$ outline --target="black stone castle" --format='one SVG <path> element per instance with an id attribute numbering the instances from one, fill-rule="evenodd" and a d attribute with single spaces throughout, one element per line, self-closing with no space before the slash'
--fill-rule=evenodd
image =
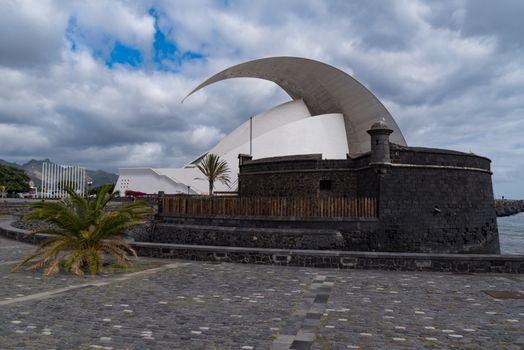
<path id="1" fill-rule="evenodd" d="M 245 197 L 256 196 L 262 193 L 268 196 L 340 196 L 377 198 L 378 220 L 322 222 L 322 227 L 340 230 L 346 239 L 344 249 L 370 251 L 463 253 L 499 253 L 499 242 L 493 194 L 489 159 L 471 154 L 447 150 L 401 146 L 389 142 L 389 136 L 393 131 L 383 122 L 377 122 L 367 131 L 370 135 L 371 151 L 358 157 L 345 160 L 323 160 L 321 155 L 306 155 L 252 160 L 247 156 L 242 156 L 239 178 L 239 195 Z"/>
<path id="2" fill-rule="evenodd" d="M 272 158 L 238 155 L 238 197 L 229 199 L 181 197 L 173 196 L 160 201 L 159 216 L 154 231 L 146 240 L 163 243 L 252 248 L 428 253 L 500 253 L 489 158 L 468 153 L 430 148 L 408 147 L 396 122 L 379 100 L 365 87 L 347 74 L 331 66 L 312 60 L 290 57 L 274 57 L 247 62 L 224 70 L 198 86 L 192 93 L 208 85 L 225 79 L 241 77 L 259 78 L 275 82 L 296 101 L 302 101 L 309 112 L 300 125 L 318 120 L 324 123 L 334 122 L 333 113 L 340 117 L 339 121 L 345 128 L 342 138 L 347 146 L 346 159 L 331 159 L 320 153 L 293 155 L 289 151 Z M 301 215 L 314 206 L 319 206 L 323 198 L 333 199 L 330 209 L 343 207 L 346 198 L 369 198 L 373 200 L 372 215 Z M 274 214 L 282 203 L 275 199 L 305 199 L 301 205 L 307 210 Z M 267 207 L 254 214 L 247 206 L 264 204 L 267 198 Z M 231 154 L 218 154 L 227 160 Z M 322 138 L 330 143 L 329 135 Z"/>

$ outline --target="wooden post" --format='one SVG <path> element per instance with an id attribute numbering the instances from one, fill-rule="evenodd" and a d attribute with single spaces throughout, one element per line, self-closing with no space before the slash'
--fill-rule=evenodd
<path id="1" fill-rule="evenodd" d="M 158 192 L 157 203 L 157 213 L 160 215 L 164 214 L 164 191 L 160 191 Z"/>

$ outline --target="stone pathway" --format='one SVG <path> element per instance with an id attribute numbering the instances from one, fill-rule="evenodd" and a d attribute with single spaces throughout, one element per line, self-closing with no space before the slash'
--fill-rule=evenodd
<path id="1" fill-rule="evenodd" d="M 78 278 L 65 274 L 45 278 L 38 272 L 10 272 L 14 262 L 33 250 L 34 246 L 0 238 L 0 348 L 5 349 L 323 349 L 520 349 L 524 348 L 524 299 L 495 299 L 482 291 L 488 290 L 522 292 L 524 288 L 524 276 L 487 274 L 465 275 L 437 273 L 362 271 L 284 267 L 262 265 L 214 264 L 202 262 L 164 260 L 162 266 L 132 274 L 120 274 Z"/>

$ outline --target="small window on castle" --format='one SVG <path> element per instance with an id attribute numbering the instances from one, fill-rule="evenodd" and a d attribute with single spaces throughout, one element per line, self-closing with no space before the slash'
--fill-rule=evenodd
<path id="1" fill-rule="evenodd" d="M 321 191 L 331 190 L 332 186 L 332 181 L 330 180 L 320 180 L 319 187 Z"/>

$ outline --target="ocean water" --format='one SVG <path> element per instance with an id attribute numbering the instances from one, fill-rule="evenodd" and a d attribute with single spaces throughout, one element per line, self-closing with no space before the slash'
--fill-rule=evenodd
<path id="1" fill-rule="evenodd" d="M 524 212 L 515 215 L 497 218 L 501 250 L 501 254 L 518 255 L 524 255 Z"/>

